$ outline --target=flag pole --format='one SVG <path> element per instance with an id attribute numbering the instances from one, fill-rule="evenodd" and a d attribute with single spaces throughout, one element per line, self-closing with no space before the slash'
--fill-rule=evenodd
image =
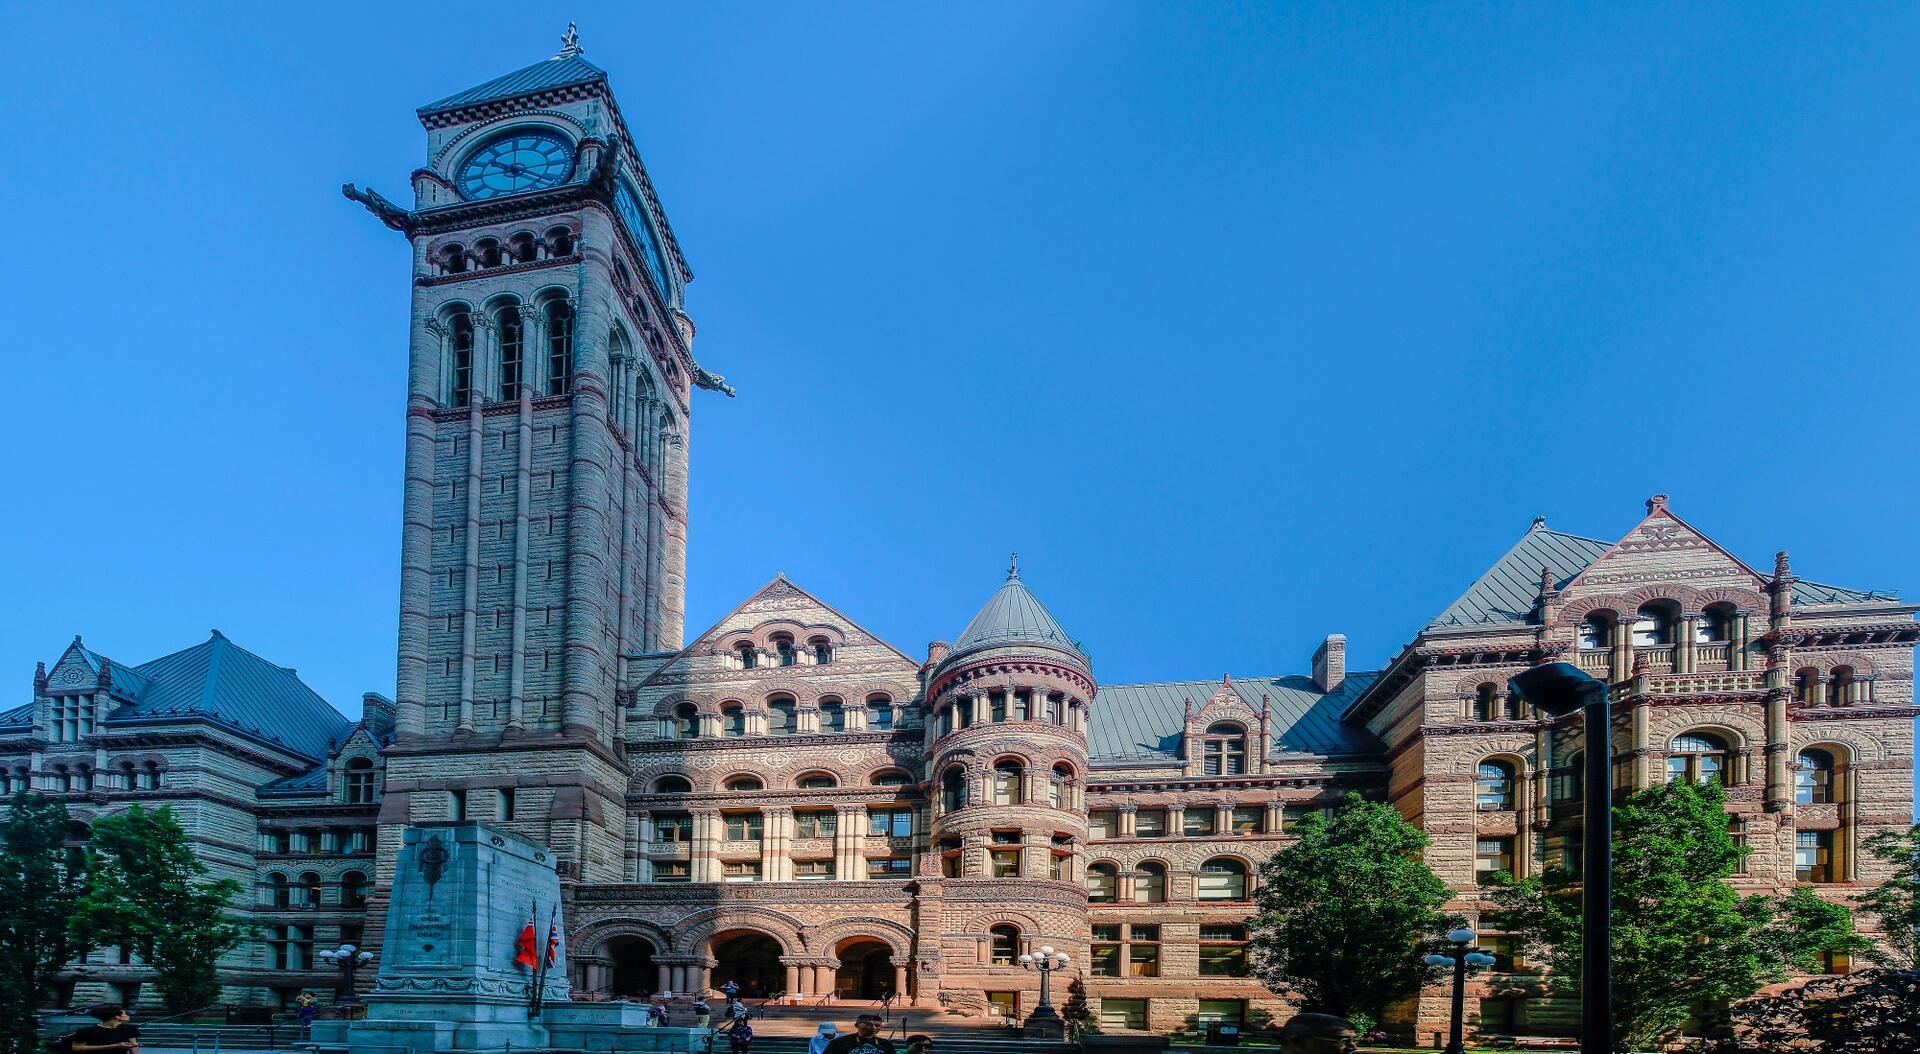
<path id="1" fill-rule="evenodd" d="M 532 978 L 530 985 L 528 1010 L 530 1020 L 537 1019 L 540 1015 L 543 1001 L 542 996 L 544 984 L 544 957 L 539 950 L 536 942 L 535 959 Z M 537 926 L 537 897 L 530 901 L 530 929 Z M 534 930 L 537 943 L 537 928 Z"/>

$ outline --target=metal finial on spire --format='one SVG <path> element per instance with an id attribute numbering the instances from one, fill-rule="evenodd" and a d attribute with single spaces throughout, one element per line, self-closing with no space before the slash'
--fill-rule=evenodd
<path id="1" fill-rule="evenodd" d="M 1013 551 L 1010 555 L 1010 565 L 1008 571 L 1008 576 L 1009 580 L 1016 579 L 1019 577 L 1018 563 L 1018 553 Z"/>
<path id="2" fill-rule="evenodd" d="M 563 48 L 555 57 L 556 59 L 576 56 L 582 53 L 584 49 L 579 42 L 579 35 L 575 23 L 570 21 L 562 38 Z"/>

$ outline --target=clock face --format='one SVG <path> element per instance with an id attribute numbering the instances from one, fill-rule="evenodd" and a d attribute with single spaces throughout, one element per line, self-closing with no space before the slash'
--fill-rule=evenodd
<path id="1" fill-rule="evenodd" d="M 671 289 L 667 282 L 667 271 L 657 236 L 635 193 L 624 179 L 617 185 L 614 198 L 616 206 L 630 232 L 643 249 L 646 258 L 645 263 L 656 286 L 670 297 Z"/>
<path id="2" fill-rule="evenodd" d="M 468 156 L 458 172 L 457 187 L 467 200 L 478 200 L 555 186 L 566 180 L 573 168 L 573 148 L 567 140 L 556 134 L 542 131 L 519 131 L 493 139 Z"/>

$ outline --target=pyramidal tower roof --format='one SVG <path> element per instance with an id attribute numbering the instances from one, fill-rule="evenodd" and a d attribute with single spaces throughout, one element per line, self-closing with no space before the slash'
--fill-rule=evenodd
<path id="1" fill-rule="evenodd" d="M 557 89 L 606 81 L 606 71 L 583 58 L 576 28 L 570 23 L 560 52 L 551 57 L 419 108 L 417 112 L 423 118 L 438 114 Z"/>
<path id="2" fill-rule="evenodd" d="M 1068 652 L 1084 661 L 1086 657 L 1077 644 L 1019 577 L 1017 556 L 1005 582 L 973 619 L 953 647 L 953 655 L 988 647 L 1027 645 L 1044 646 Z"/>

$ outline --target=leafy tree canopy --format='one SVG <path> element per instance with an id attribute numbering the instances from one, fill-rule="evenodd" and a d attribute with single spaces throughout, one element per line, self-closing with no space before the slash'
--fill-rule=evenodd
<path id="1" fill-rule="evenodd" d="M 24 791 L 12 797 L 4 823 L 0 823 L 0 1054 L 27 1054 L 37 1048 L 37 1023 L 34 1011 L 64 965 L 85 955 L 91 946 L 69 924 L 89 884 L 83 856 L 66 848 L 70 819 L 64 805 L 56 799 Z"/>
<path id="2" fill-rule="evenodd" d="M 1864 849 L 1873 857 L 1892 866 L 1893 873 L 1887 880 L 1861 898 L 1862 911 L 1878 921 L 1878 928 L 1886 935 L 1884 946 L 1875 946 L 1867 951 L 1868 956 L 1883 966 L 1911 972 L 1920 972 L 1920 823 L 1905 832 L 1883 832 L 1865 840 Z"/>

